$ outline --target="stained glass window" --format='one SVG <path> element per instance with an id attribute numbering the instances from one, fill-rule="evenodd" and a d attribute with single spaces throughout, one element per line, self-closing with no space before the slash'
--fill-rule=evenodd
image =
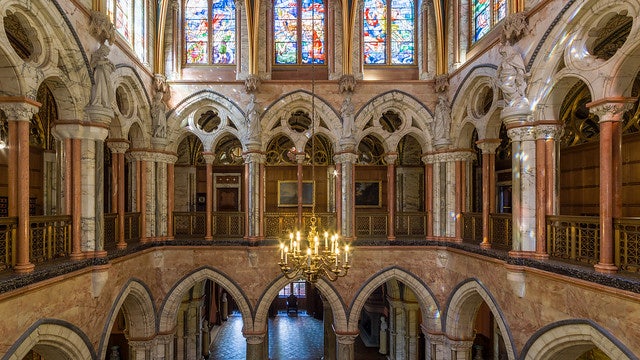
<path id="1" fill-rule="evenodd" d="M 146 19 L 148 4 L 147 0 L 107 0 L 107 14 L 115 26 L 116 30 L 132 48 L 141 61 L 146 62 L 148 49 L 147 42 L 147 35 L 146 31 L 147 21 Z"/>
<path id="2" fill-rule="evenodd" d="M 275 63 L 281 65 L 317 64 L 324 64 L 326 60 L 325 49 L 325 5 L 323 0 L 274 0 L 274 41 Z"/>
<path id="3" fill-rule="evenodd" d="M 185 10 L 184 31 L 186 51 L 186 64 L 235 64 L 236 46 L 235 34 L 236 30 L 235 5 L 234 0 L 190 0 L 186 3 Z"/>
<path id="4" fill-rule="evenodd" d="M 364 47 L 363 51 L 364 63 L 368 65 L 413 65 L 415 61 L 415 25 L 414 21 L 415 7 L 413 0 L 376 0 L 365 0 L 363 14 L 363 37 Z"/>
<path id="5" fill-rule="evenodd" d="M 507 0 L 474 0 L 472 4 L 472 14 L 473 28 L 472 41 L 475 42 L 477 41 L 490 31 L 493 26 L 506 17 L 507 11 Z"/>

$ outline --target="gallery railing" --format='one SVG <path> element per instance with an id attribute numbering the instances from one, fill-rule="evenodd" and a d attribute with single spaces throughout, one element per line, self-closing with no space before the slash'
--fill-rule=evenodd
<path id="1" fill-rule="evenodd" d="M 29 219 L 30 224 L 29 229 L 30 241 L 30 262 L 34 264 L 41 263 L 56 258 L 65 257 L 69 255 L 71 251 L 71 216 L 67 215 L 57 215 L 55 216 L 31 216 Z"/>
<path id="2" fill-rule="evenodd" d="M 174 230 L 174 237 L 204 237 L 206 234 L 206 212 L 173 212 Z"/>
<path id="3" fill-rule="evenodd" d="M 116 249 L 118 238 L 118 221 L 116 213 L 109 213 L 104 215 L 104 248 L 107 250 L 111 250 Z M 139 242 L 140 236 L 140 212 L 133 212 L 131 213 L 125 213 L 124 220 L 124 240 L 126 244 L 131 244 Z"/>
<path id="4" fill-rule="evenodd" d="M 462 214 L 463 227 L 463 231 L 462 238 L 465 243 L 478 244 L 482 242 L 483 233 L 482 224 L 482 213 L 476 213 L 466 212 Z"/>
<path id="5" fill-rule="evenodd" d="M 356 212 L 355 231 L 357 237 L 368 237 L 372 238 L 379 237 L 386 237 L 388 233 L 387 230 L 387 219 L 388 213 L 384 212 Z"/>
<path id="6" fill-rule="evenodd" d="M 16 248 L 15 243 L 17 224 L 17 217 L 5 217 L 0 219 L 0 271 L 7 270 L 15 265 L 16 255 Z"/>
<path id="7" fill-rule="evenodd" d="M 426 235 L 426 212 L 402 212 L 400 213 L 396 213 L 395 222 L 395 232 L 396 236 L 417 236 L 422 237 Z"/>
<path id="8" fill-rule="evenodd" d="M 615 265 L 619 267 L 620 269 L 635 272 L 640 272 L 640 218 L 622 218 L 614 220 L 615 240 Z"/>
<path id="9" fill-rule="evenodd" d="M 245 233 L 244 231 L 245 213 L 243 212 L 213 212 L 213 227 L 212 231 L 214 236 L 231 237 L 243 237 Z"/>
<path id="10" fill-rule="evenodd" d="M 277 239 L 285 238 L 290 232 L 298 229 L 297 222 L 298 216 L 297 212 L 270 212 L 264 214 L 264 230 L 266 238 Z M 321 213 L 315 213 L 317 221 L 317 225 L 318 230 L 336 231 L 336 213 L 319 212 Z M 309 229 L 310 219 L 312 215 L 310 212 L 304 212 L 302 218 L 302 228 L 306 234 Z"/>
<path id="11" fill-rule="evenodd" d="M 547 216 L 546 220 L 547 228 L 547 253 L 552 257 L 574 261 L 586 264 L 593 265 L 597 263 L 599 259 L 599 246 L 600 226 L 598 217 L 574 216 Z"/>
<path id="12" fill-rule="evenodd" d="M 512 213 L 496 213 L 494 214 L 490 214 L 489 219 L 489 228 L 491 247 L 497 249 L 506 250 L 508 251 L 512 249 L 512 236 L 513 232 L 512 227 Z"/>

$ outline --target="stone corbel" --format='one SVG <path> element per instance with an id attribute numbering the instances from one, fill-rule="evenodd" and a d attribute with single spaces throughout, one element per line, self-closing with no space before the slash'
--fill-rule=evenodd
<path id="1" fill-rule="evenodd" d="M 91 35 L 95 37 L 101 45 L 107 41 L 110 45 L 114 43 L 115 37 L 115 27 L 109 18 L 104 12 L 92 10 L 90 17 L 90 31 Z"/>
<path id="2" fill-rule="evenodd" d="M 353 93 L 355 90 L 356 85 L 357 81 L 353 75 L 342 75 L 339 80 L 339 92 L 342 93 Z"/>
<path id="3" fill-rule="evenodd" d="M 524 270 L 524 267 L 520 266 L 505 265 L 507 272 L 507 279 L 512 290 L 514 294 L 520 298 L 524 297 L 526 293 L 526 278 Z"/>

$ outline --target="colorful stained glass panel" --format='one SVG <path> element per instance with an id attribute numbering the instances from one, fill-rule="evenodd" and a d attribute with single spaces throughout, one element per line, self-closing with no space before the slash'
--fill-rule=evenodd
<path id="1" fill-rule="evenodd" d="M 396 65 L 405 65 L 414 64 L 414 3 L 410 0 L 392 0 L 391 5 L 392 14 L 391 33 L 391 64 Z"/>
<path id="2" fill-rule="evenodd" d="M 135 6 L 134 17 L 135 15 L 134 24 L 134 38 L 133 47 L 135 52 L 140 60 L 144 62 L 146 61 L 146 52 L 147 48 L 146 43 L 146 25 L 145 18 L 146 14 L 145 1 L 139 0 L 134 2 Z"/>
<path id="3" fill-rule="evenodd" d="M 132 9 L 130 0 L 116 0 L 116 13 L 115 26 L 117 31 L 130 42 L 131 40 L 131 15 Z"/>
<path id="4" fill-rule="evenodd" d="M 189 64 L 199 64 L 207 62 L 209 29 L 208 24 L 208 0 L 189 0 L 185 7 L 184 33 L 186 48 L 186 62 Z"/>
<path id="5" fill-rule="evenodd" d="M 236 28 L 235 13 L 235 2 L 232 0 L 214 0 L 212 7 L 212 31 L 213 35 L 212 42 L 212 52 L 213 56 L 212 63 L 217 64 L 231 64 L 235 63 L 236 48 L 235 33 Z"/>
<path id="6" fill-rule="evenodd" d="M 298 11 L 296 2 L 289 0 L 276 0 L 274 3 L 274 38 L 275 60 L 275 64 L 297 64 L 297 36 L 298 26 L 297 19 Z"/>
<path id="7" fill-rule="evenodd" d="M 386 64 L 386 41 L 387 37 L 386 22 L 386 18 L 387 8 L 385 0 L 365 0 L 364 7 L 363 25 L 364 35 L 363 33 L 364 48 L 363 55 L 365 64 Z"/>
<path id="8" fill-rule="evenodd" d="M 324 18 L 325 10 L 322 0 L 302 0 L 302 8 L 301 19 L 302 33 L 301 32 L 302 44 L 301 49 L 302 53 L 301 56 L 303 64 L 310 64 L 312 61 L 317 64 L 322 64 L 325 62 L 324 43 Z"/>
<path id="9" fill-rule="evenodd" d="M 500 21 L 506 17 L 507 9 L 507 1 L 505 0 L 492 0 L 494 1 L 494 5 L 495 11 L 494 10 L 495 21 L 496 23 Z"/>
<path id="10" fill-rule="evenodd" d="M 474 0 L 473 8 L 474 33 L 473 38 L 474 42 L 479 40 L 484 35 L 489 32 L 490 28 L 490 9 L 489 5 L 490 0 Z"/>

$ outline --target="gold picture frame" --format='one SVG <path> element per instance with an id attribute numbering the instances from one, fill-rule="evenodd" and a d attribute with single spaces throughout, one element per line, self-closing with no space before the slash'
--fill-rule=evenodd
<path id="1" fill-rule="evenodd" d="M 278 181 L 278 207 L 298 207 L 298 182 L 294 180 L 289 181 Z M 315 200 L 314 181 L 309 180 L 302 182 L 302 207 L 309 207 L 313 206 Z"/>

